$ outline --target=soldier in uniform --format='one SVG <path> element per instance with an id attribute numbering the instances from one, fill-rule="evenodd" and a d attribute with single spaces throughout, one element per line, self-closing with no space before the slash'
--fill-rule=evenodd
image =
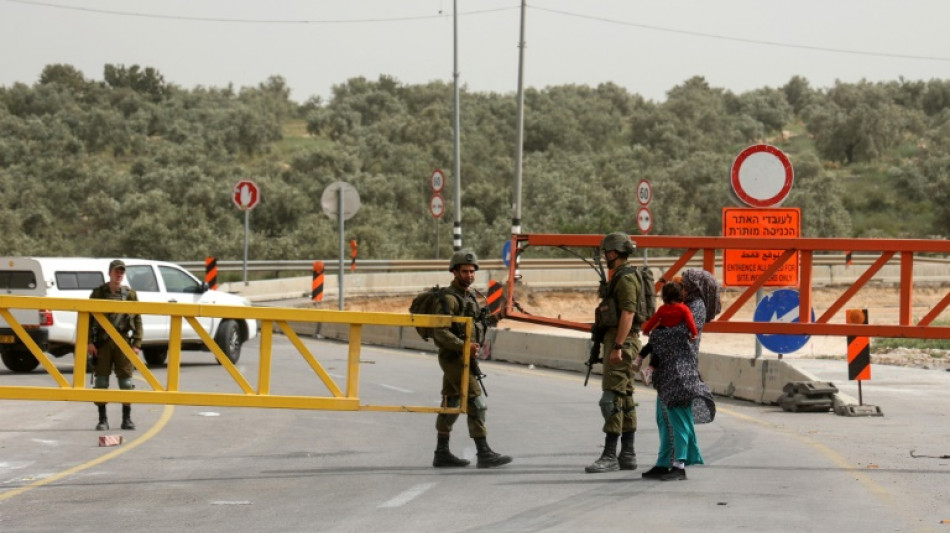
<path id="1" fill-rule="evenodd" d="M 90 324 L 88 353 L 94 358 L 94 389 L 108 389 L 110 376 L 114 369 L 120 390 L 131 390 L 135 388 L 132 381 L 133 365 L 111 338 L 95 319 L 91 319 Z M 94 289 L 89 298 L 128 301 L 138 301 L 135 291 L 121 284 L 125 274 L 125 265 L 123 260 L 112 260 L 109 266 L 109 282 Z M 142 320 L 140 314 L 110 313 L 105 315 L 121 336 L 129 340 L 133 350 L 137 355 L 141 349 L 142 337 Z M 134 430 L 135 426 L 131 419 L 131 404 L 123 404 L 122 410 L 123 416 L 121 428 L 125 430 Z M 99 420 L 96 430 L 105 430 L 109 429 L 105 403 L 97 403 Z"/>
<path id="2" fill-rule="evenodd" d="M 450 315 L 480 318 L 484 315 L 482 308 L 470 287 L 475 279 L 475 273 L 479 267 L 478 258 L 473 251 L 464 250 L 454 253 L 450 261 L 450 270 L 455 277 L 443 296 L 442 306 Z M 463 368 L 462 352 L 465 334 L 456 323 L 453 327 L 434 330 L 433 340 L 439 349 L 438 360 L 443 372 L 442 407 L 459 407 L 461 400 L 461 379 Z M 477 452 L 477 468 L 497 467 L 510 463 L 513 458 L 493 451 L 488 445 L 485 418 L 487 407 L 481 388 L 474 376 L 470 372 L 468 387 L 468 406 L 467 421 L 469 434 L 475 441 Z M 433 463 L 433 467 L 463 467 L 469 464 L 468 460 L 454 456 L 449 449 L 450 432 L 459 415 L 439 414 L 436 419 L 437 443 Z M 485 322 L 476 319 L 475 337 L 470 344 L 471 348 L 470 357 L 475 358 L 484 337 Z"/>
<path id="3" fill-rule="evenodd" d="M 650 317 L 636 317 L 636 308 L 640 290 L 638 277 L 631 271 L 624 272 L 629 257 L 636 247 L 627 234 L 617 232 L 606 235 L 600 246 L 608 268 L 614 273 L 602 296 L 610 305 L 601 304 L 600 309 L 610 307 L 607 312 L 598 312 L 595 326 L 604 330 L 602 355 L 603 361 L 602 394 L 599 403 L 604 422 L 605 443 L 601 457 L 584 469 L 588 473 L 600 473 L 620 470 L 635 470 L 637 466 L 634 442 L 637 420 L 633 395 L 635 370 L 634 361 L 641 347 L 638 335 L 639 325 Z M 619 458 L 616 451 L 618 439 L 621 444 Z"/>

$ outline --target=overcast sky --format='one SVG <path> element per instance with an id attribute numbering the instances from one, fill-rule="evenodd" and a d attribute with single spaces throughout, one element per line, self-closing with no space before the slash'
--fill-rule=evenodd
<path id="1" fill-rule="evenodd" d="M 0 86 L 35 83 L 45 65 L 64 62 L 78 68 L 89 79 L 101 80 L 105 63 L 156 67 L 168 82 L 187 88 L 198 86 L 255 86 L 274 74 L 285 78 L 296 102 L 330 95 L 332 86 L 359 75 L 375 81 L 382 73 L 406 84 L 453 80 L 453 10 L 458 9 L 458 54 L 460 81 L 468 90 L 513 93 L 517 90 L 520 0 L 99 0 L 0 0 Z M 950 78 L 950 0 L 797 0 L 789 3 L 753 0 L 531 0 L 526 11 L 525 86 L 539 88 L 555 85 L 615 83 L 649 99 L 663 101 L 667 91 L 693 76 L 703 76 L 711 85 L 739 93 L 764 86 L 779 87 L 796 75 L 806 77 L 814 88 L 828 88 L 840 82 L 943 79 Z"/>

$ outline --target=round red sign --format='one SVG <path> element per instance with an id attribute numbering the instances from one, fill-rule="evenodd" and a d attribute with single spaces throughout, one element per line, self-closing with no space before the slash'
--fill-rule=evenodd
<path id="1" fill-rule="evenodd" d="M 738 198 L 746 204 L 752 207 L 771 207 L 780 205 L 787 197 L 793 184 L 793 171 L 791 163 L 786 155 L 779 149 L 769 145 L 760 144 L 751 146 L 742 151 L 736 159 L 731 169 L 731 185 Z"/>

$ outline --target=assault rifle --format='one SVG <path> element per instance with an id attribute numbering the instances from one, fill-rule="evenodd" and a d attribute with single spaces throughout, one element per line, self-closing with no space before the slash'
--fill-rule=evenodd
<path id="1" fill-rule="evenodd" d="M 473 332 L 476 342 L 483 347 L 487 334 L 487 330 L 497 324 L 497 319 L 486 305 L 482 307 L 477 315 L 474 319 Z M 488 397 L 487 390 L 482 379 L 488 376 L 482 373 L 476 356 L 469 359 L 469 367 L 471 375 L 475 377 L 486 398 Z M 481 293 L 475 292 L 480 296 L 485 297 Z"/>
<path id="2" fill-rule="evenodd" d="M 591 339 L 592 345 L 590 351 L 588 360 L 585 363 L 587 370 L 584 385 L 586 387 L 590 378 L 594 364 L 602 363 L 601 350 L 603 339 L 603 331 L 602 331 L 594 325 L 592 325 L 591 332 Z"/>
<path id="3" fill-rule="evenodd" d="M 587 367 L 587 372 L 585 377 L 584 386 L 588 385 L 589 380 L 594 364 L 603 363 L 603 359 L 601 356 L 601 348 L 604 338 L 605 331 L 595 322 L 591 327 L 591 347 L 588 360 L 584 363 Z M 598 274 L 600 278 L 598 294 L 602 300 L 606 295 L 608 286 L 605 271 L 598 254 L 595 258 L 596 263 L 596 267 L 588 262 L 588 263 Z"/>

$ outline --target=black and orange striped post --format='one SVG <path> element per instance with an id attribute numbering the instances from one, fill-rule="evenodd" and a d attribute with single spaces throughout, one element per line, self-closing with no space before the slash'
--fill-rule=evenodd
<path id="1" fill-rule="evenodd" d="M 498 282 L 490 279 L 487 296 L 487 305 L 492 315 L 499 315 L 502 309 L 503 293 L 503 286 Z"/>
<path id="2" fill-rule="evenodd" d="M 323 298 L 324 276 L 324 271 L 325 267 L 323 261 L 315 261 L 313 264 L 313 269 L 311 295 L 312 300 L 316 302 L 322 302 Z"/>
<path id="3" fill-rule="evenodd" d="M 870 362 L 870 338 L 866 336 L 847 336 L 848 350 L 848 366 L 849 380 L 858 380 L 859 404 L 863 405 L 861 385 L 861 381 L 871 379 Z M 848 309 L 846 320 L 848 324 L 868 324 L 868 313 L 867 309 Z"/>
<path id="4" fill-rule="evenodd" d="M 217 289 L 218 285 L 217 277 L 218 273 L 216 261 L 216 258 L 212 256 L 207 256 L 205 260 L 205 281 L 210 289 L 215 290 Z"/>

